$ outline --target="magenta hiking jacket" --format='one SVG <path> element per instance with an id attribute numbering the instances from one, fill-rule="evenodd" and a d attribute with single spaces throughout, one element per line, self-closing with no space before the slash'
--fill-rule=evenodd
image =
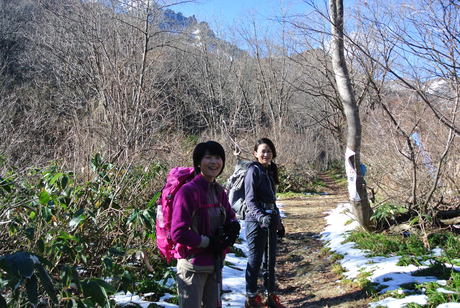
<path id="1" fill-rule="evenodd" d="M 224 190 L 219 184 L 215 183 L 211 184 L 199 173 L 189 182 L 183 185 L 175 195 L 173 205 L 173 211 L 171 225 L 171 236 L 176 245 L 176 251 L 174 256 L 176 259 L 185 258 L 193 258 L 192 264 L 203 266 L 215 264 L 215 255 L 207 248 L 199 248 L 201 241 L 201 235 L 211 236 L 210 231 L 210 224 L 208 212 L 209 204 L 207 204 L 209 189 L 210 185 L 218 185 L 221 189 L 218 195 L 218 199 L 220 203 L 224 208 L 226 213 L 226 223 L 237 219 L 229 203 L 227 195 Z M 198 215 L 198 233 L 192 230 L 193 217 Z"/>

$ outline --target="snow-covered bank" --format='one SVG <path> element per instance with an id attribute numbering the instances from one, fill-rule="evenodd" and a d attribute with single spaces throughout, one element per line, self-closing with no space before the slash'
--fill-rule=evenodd
<path id="1" fill-rule="evenodd" d="M 379 284 L 383 288 L 379 291 L 382 294 L 388 291 L 397 290 L 401 294 L 405 294 L 400 285 L 411 283 L 420 283 L 434 281 L 445 285 L 447 281 L 439 280 L 435 277 L 423 277 L 411 275 L 414 271 L 428 267 L 430 261 L 425 261 L 424 265 L 419 267 L 414 265 L 404 266 L 397 266 L 400 256 L 390 257 L 366 257 L 366 251 L 354 248 L 355 244 L 351 242 L 344 243 L 347 232 L 355 229 L 359 226 L 357 222 L 353 221 L 350 212 L 352 206 L 348 203 L 340 203 L 335 209 L 328 212 L 326 230 L 321 234 L 321 238 L 331 250 L 344 256 L 340 261 L 341 266 L 346 270 L 344 277 L 351 279 L 357 278 L 360 273 L 365 272 L 372 274 L 368 278 L 371 282 Z M 371 303 L 369 307 L 385 307 L 396 308 L 403 307 L 409 303 L 416 303 L 420 305 L 427 305 L 427 296 L 423 294 L 420 295 L 412 295 L 397 299 L 390 297 L 377 302 Z M 460 307 L 458 303 L 440 304 L 438 308 L 442 307 L 445 308 Z M 433 257 L 441 255 L 440 249 L 434 249 L 432 253 Z"/>

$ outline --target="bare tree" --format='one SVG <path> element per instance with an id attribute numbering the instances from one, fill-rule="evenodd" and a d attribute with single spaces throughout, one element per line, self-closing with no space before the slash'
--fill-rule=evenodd
<path id="1" fill-rule="evenodd" d="M 391 46 L 396 57 L 389 58 L 369 53 L 360 47 L 360 43 L 350 38 L 350 42 L 353 44 L 377 64 L 385 68 L 392 77 L 399 81 L 401 85 L 414 92 L 425 105 L 429 108 L 439 121 L 459 135 L 460 131 L 457 123 L 451 121 L 451 110 L 438 103 L 440 100 L 453 102 L 459 96 L 458 87 L 459 82 L 458 66 L 460 54 L 459 46 L 459 36 L 460 5 L 454 1 L 442 0 L 424 0 L 422 1 L 413 1 L 402 6 L 395 6 L 393 1 L 363 5 L 357 13 L 357 18 L 360 24 L 375 35 L 374 41 Z M 444 82 L 447 88 L 443 91 L 433 92 L 433 84 L 426 81 Z M 444 92 L 444 97 L 439 96 Z"/>
<path id="2" fill-rule="evenodd" d="M 291 156 L 284 161 L 308 170 L 318 156 L 324 168 L 337 150 L 325 151 L 327 147 L 338 147 L 331 135 L 320 127 L 323 106 L 301 89 L 301 84 L 307 76 L 294 61 L 290 61 L 286 39 L 273 39 L 257 35 L 257 41 L 252 28 L 245 37 L 253 50 L 246 53 L 205 31 L 196 34 L 196 19 L 193 29 L 171 31 L 164 28 L 163 9 L 168 5 L 155 1 L 135 1 L 21 0 L 25 7 L 34 7 L 30 11 L 17 3 L 0 1 L 14 11 L 31 12 L 31 18 L 25 18 L 31 26 L 26 28 L 12 17 L 13 22 L 4 22 L 22 31 L 10 31 L 20 35 L 26 47 L 10 52 L 2 76 L 11 68 L 18 70 L 23 81 L 13 89 L 3 88 L 2 105 L 2 152 L 19 154 L 13 158 L 34 161 L 32 154 L 46 161 L 55 158 L 79 171 L 95 152 L 101 152 L 106 156 L 128 162 L 150 158 L 154 155 L 163 158 L 176 148 L 203 135 L 218 138 L 224 118 L 232 135 L 251 142 L 262 135 L 269 135 L 277 141 L 280 151 Z M 341 114 L 329 106 L 331 125 L 340 125 Z M 9 28 L 5 26 L 0 29 L 0 35 L 6 34 Z M 305 144 L 294 142 L 299 139 L 306 140 Z M 6 132 L 13 129 L 14 135 Z"/>
<path id="3" fill-rule="evenodd" d="M 344 47 L 344 23 L 343 0 L 329 0 L 332 35 L 333 35 L 332 46 L 332 62 L 338 91 L 342 100 L 347 122 L 347 140 L 346 161 L 349 193 L 350 200 L 354 208 L 356 217 L 361 225 L 365 228 L 370 229 L 370 218 L 372 213 L 367 194 L 366 184 L 361 171 L 360 153 L 361 149 L 361 125 L 358 108 L 355 97 L 354 91 L 352 87 L 345 58 Z"/>
<path id="4" fill-rule="evenodd" d="M 381 192 L 392 194 L 392 199 L 407 205 L 409 210 L 434 217 L 443 215 L 441 209 L 453 209 L 458 207 L 458 201 L 455 195 L 458 189 L 453 178 L 458 172 L 454 166 L 458 164 L 458 157 L 453 135 L 458 135 L 458 109 L 459 93 L 458 68 L 459 52 L 458 43 L 460 6 L 453 1 L 427 0 L 409 2 L 402 6 L 392 1 L 385 2 L 363 3 L 355 10 L 357 32 L 366 32 L 368 40 L 364 42 L 356 37 L 348 37 L 350 44 L 370 66 L 377 66 L 385 75 L 371 81 L 377 110 L 381 110 L 388 123 L 386 136 L 394 138 L 394 143 L 386 142 L 380 145 L 371 142 L 378 154 L 369 157 L 375 162 L 384 160 L 387 165 L 375 166 L 379 173 L 373 177 L 379 185 L 386 182 Z M 393 155 L 384 146 L 395 145 L 395 153 L 404 159 L 389 160 Z M 393 177 L 381 176 L 385 172 L 392 172 Z M 372 114 L 372 124 L 376 124 L 377 116 Z M 405 200 L 400 197 L 411 195 Z"/>

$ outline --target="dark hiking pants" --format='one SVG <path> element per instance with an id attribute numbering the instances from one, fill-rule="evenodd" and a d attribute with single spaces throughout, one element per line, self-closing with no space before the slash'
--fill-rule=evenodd
<path id="1" fill-rule="evenodd" d="M 268 228 L 261 228 L 258 222 L 250 221 L 246 221 L 246 236 L 249 253 L 248 256 L 248 260 L 245 277 L 246 279 L 246 290 L 247 296 L 251 297 L 257 295 L 258 288 L 257 284 L 259 273 L 264 257 L 264 255 L 268 241 Z M 269 253 L 270 259 L 268 263 L 270 270 L 270 275 L 267 273 L 263 273 L 265 290 L 269 293 L 275 291 L 275 275 L 274 273 L 277 236 L 275 231 L 270 231 L 270 251 Z"/>

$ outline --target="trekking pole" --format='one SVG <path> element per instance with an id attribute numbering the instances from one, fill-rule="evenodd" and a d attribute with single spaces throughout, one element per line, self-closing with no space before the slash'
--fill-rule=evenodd
<path id="1" fill-rule="evenodd" d="M 269 261 L 268 257 L 269 245 L 268 240 L 269 242 L 269 238 L 267 236 L 267 242 L 265 246 L 264 256 L 263 267 L 263 272 L 264 286 L 265 290 L 268 290 L 269 284 L 268 282 L 269 278 Z M 269 228 L 267 228 L 268 232 L 267 234 L 269 235 Z"/>
<path id="2" fill-rule="evenodd" d="M 218 251 L 216 255 L 216 266 L 215 270 L 216 270 L 217 291 L 218 300 L 217 301 L 218 304 L 217 307 L 222 307 L 222 301 L 221 297 L 222 293 L 222 276 L 223 262 L 222 251 Z M 218 229 L 218 237 L 219 239 L 223 237 L 223 228 L 221 225 Z"/>
<path id="3" fill-rule="evenodd" d="M 266 280 L 266 284 L 265 288 L 267 292 L 267 296 L 269 288 L 274 284 L 271 280 L 271 277 L 273 277 L 273 270 L 275 269 L 270 266 L 270 263 L 272 259 L 272 246 L 273 244 L 271 238 L 272 227 L 270 224 L 267 229 L 267 235 L 266 256 L 266 263 L 267 269 L 266 273 L 268 277 Z M 273 215 L 273 210 L 271 209 L 266 211 L 269 215 Z"/>
<path id="4" fill-rule="evenodd" d="M 216 263 L 216 274 L 218 298 L 217 302 L 218 302 L 217 308 L 218 307 L 222 307 L 222 301 L 221 297 L 222 293 L 222 266 L 223 268 L 222 256 L 220 255 L 221 256 L 217 256 Z"/>

